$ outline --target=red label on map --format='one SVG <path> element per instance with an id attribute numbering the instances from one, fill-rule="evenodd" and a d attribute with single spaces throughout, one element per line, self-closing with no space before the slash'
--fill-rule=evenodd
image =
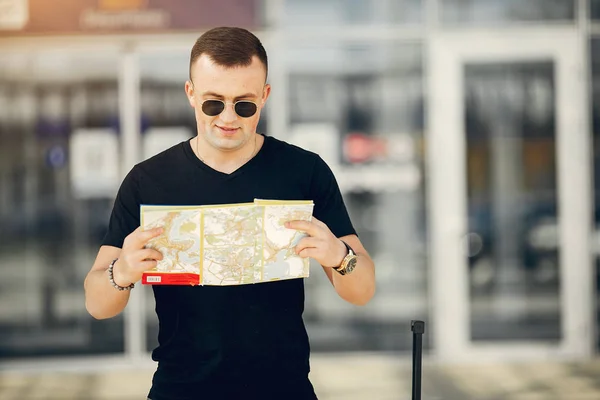
<path id="1" fill-rule="evenodd" d="M 195 286 L 200 284 L 200 278 L 198 274 L 188 273 L 171 273 L 149 272 L 145 272 L 142 277 L 142 284 L 147 285 L 190 285 Z"/>

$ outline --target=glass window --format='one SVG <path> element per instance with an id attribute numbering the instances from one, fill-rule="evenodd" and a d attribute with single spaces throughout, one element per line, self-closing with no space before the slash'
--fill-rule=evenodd
<path id="1" fill-rule="evenodd" d="M 556 178 L 556 124 L 554 66 L 553 62 L 526 63 L 516 62 L 508 64 L 467 64 L 465 70 L 468 201 L 469 222 L 468 249 L 470 280 L 471 335 L 473 340 L 512 340 L 517 339 L 556 340 L 560 339 L 560 280 L 559 271 L 560 249 L 558 238 L 559 227 Z"/>
<path id="2" fill-rule="evenodd" d="M 443 23 L 452 24 L 480 24 L 493 23 L 516 22 L 559 21 L 574 21 L 576 0 L 529 0 L 525 1 L 519 0 L 441 0 L 441 19 Z"/>
<path id="3" fill-rule="evenodd" d="M 590 0 L 590 16 L 592 20 L 599 20 L 600 18 L 600 0 Z"/>
<path id="4" fill-rule="evenodd" d="M 283 20 L 281 24 L 282 28 L 311 27 L 326 27 L 359 24 L 374 24 L 378 25 L 419 24 L 423 22 L 423 0 L 285 0 Z"/>
<path id="5" fill-rule="evenodd" d="M 377 265 L 377 295 L 365 308 L 358 308 L 341 300 L 318 265 L 313 265 L 311 276 L 306 282 L 306 305 L 305 318 L 312 346 L 316 351 L 409 350 L 411 345 L 409 338 L 397 333 L 410 330 L 410 320 L 416 315 L 427 318 L 427 270 L 423 172 L 423 80 L 422 45 L 393 42 L 367 42 L 363 43 L 343 43 L 290 45 L 286 55 L 286 62 L 290 71 L 288 99 L 290 118 L 290 134 L 285 139 L 320 154 L 334 171 L 358 235 Z"/>
<path id="6" fill-rule="evenodd" d="M 593 144 L 593 164 L 595 211 L 595 232 L 592 249 L 595 260 L 596 269 L 597 293 L 598 300 L 600 301 L 600 204 L 600 39 L 595 38 L 591 40 L 591 55 L 592 93 L 592 108 Z M 600 332 L 597 343 L 598 348 L 600 349 Z M 600 311 L 596 314 L 600 325 Z"/>
<path id="7" fill-rule="evenodd" d="M 33 356 L 114 353 L 124 352 L 123 315 L 104 321 L 95 321 L 85 310 L 83 287 L 84 278 L 91 267 L 106 229 L 109 215 L 120 178 L 119 174 L 118 55 L 100 52 L 89 54 L 62 53 L 55 51 L 29 54 L 3 54 L 0 60 L 0 275 L 0 358 L 16 358 Z"/>

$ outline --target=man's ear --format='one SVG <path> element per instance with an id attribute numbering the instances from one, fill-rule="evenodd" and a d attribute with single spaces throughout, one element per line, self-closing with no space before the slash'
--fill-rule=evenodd
<path id="1" fill-rule="evenodd" d="M 185 89 L 186 95 L 191 106 L 191 107 L 195 108 L 196 104 L 195 102 L 194 91 L 193 83 L 188 80 L 185 84 Z"/>
<path id="2" fill-rule="evenodd" d="M 262 107 L 264 107 L 269 96 L 271 91 L 271 86 L 270 84 L 266 84 L 263 90 L 262 103 Z"/>

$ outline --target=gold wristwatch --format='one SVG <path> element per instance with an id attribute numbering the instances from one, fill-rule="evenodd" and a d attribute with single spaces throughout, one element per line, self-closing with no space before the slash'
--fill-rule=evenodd
<path id="1" fill-rule="evenodd" d="M 355 269 L 358 257 L 354 251 L 346 242 L 342 241 L 346 247 L 348 251 L 347 255 L 343 259 L 339 267 L 334 268 L 335 271 L 342 275 L 347 275 L 351 273 Z"/>

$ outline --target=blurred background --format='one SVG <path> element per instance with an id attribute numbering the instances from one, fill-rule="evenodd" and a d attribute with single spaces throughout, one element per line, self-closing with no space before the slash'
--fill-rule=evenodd
<path id="1" fill-rule="evenodd" d="M 148 354 L 157 344 L 158 327 L 151 288 L 137 287 L 125 313 L 109 320 L 95 321 L 85 311 L 83 284 L 105 232 L 116 191 L 124 175 L 136 163 L 195 135 L 195 120 L 184 93 L 190 50 L 198 35 L 215 25 L 244 26 L 259 35 L 269 55 L 272 94 L 257 130 L 318 152 L 334 170 L 356 229 L 377 265 L 377 295 L 366 307 L 356 308 L 339 299 L 317 267 L 306 283 L 306 321 L 313 352 L 313 379 L 321 399 L 402 399 L 410 396 L 411 319 L 426 321 L 424 399 L 600 399 L 599 271 L 600 237 L 600 141 L 600 0 L 53 0 L 0 0 L 0 399 L 144 399 L 154 367 Z"/>

